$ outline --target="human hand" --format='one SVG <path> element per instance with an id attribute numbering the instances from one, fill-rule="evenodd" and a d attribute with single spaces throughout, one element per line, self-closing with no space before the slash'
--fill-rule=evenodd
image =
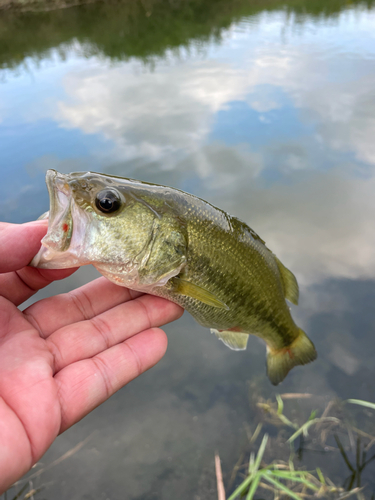
<path id="1" fill-rule="evenodd" d="M 71 292 L 40 300 L 22 312 L 17 307 L 41 288 L 56 280 L 72 274 L 74 270 L 42 270 L 26 267 L 40 247 L 40 241 L 47 229 L 46 220 L 19 225 L 0 223 L 0 274 L 0 314 L 0 494 L 37 462 L 58 435 L 78 421 L 127 383 L 157 363 L 166 352 L 167 340 L 165 333 L 157 327 L 180 317 L 183 309 L 168 301 L 154 296 L 144 295 L 113 284 L 103 277 Z"/>

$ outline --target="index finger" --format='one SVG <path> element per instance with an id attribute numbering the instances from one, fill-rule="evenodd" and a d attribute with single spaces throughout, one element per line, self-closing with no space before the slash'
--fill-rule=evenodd
<path id="1" fill-rule="evenodd" d="M 0 273 L 4 273 L 19 270 L 28 265 L 41 246 L 41 240 L 47 232 L 48 225 L 48 221 L 44 220 L 40 220 L 22 224 L 0 223 Z"/>
<path id="2" fill-rule="evenodd" d="M 47 338 L 50 334 L 63 327 L 72 324 L 91 319 L 96 316 L 123 303 L 136 298 L 143 294 L 124 287 L 116 285 L 102 276 L 89 283 L 67 293 L 57 295 L 40 300 L 33 304 L 23 311 L 27 318 L 36 324 L 40 333 L 43 338 Z"/>
<path id="3" fill-rule="evenodd" d="M 0 274 L 0 285 L 1 295 L 12 302 L 17 306 L 32 296 L 35 292 L 51 283 L 52 281 L 62 279 L 72 274 L 77 269 L 55 270 L 42 270 L 29 267 L 26 267 L 40 248 L 41 241 L 47 230 L 47 222 L 42 220 L 21 224 L 0 223 Z"/>

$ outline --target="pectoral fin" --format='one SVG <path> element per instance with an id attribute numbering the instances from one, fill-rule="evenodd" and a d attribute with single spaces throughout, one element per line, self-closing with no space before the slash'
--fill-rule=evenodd
<path id="1" fill-rule="evenodd" d="M 223 331 L 219 331 L 215 329 L 211 329 L 211 333 L 213 333 L 227 346 L 231 349 L 237 351 L 246 349 L 249 336 L 249 334 L 240 332 Z"/>
<path id="2" fill-rule="evenodd" d="M 200 301 L 210 306 L 218 308 L 223 309 L 229 310 L 229 307 L 212 293 L 206 289 L 178 277 L 174 277 L 171 281 L 173 285 L 173 291 L 179 294 L 188 296 Z"/>

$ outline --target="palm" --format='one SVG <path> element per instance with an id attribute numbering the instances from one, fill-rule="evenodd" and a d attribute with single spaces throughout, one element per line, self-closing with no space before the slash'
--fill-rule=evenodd
<path id="1" fill-rule="evenodd" d="M 39 301 L 22 312 L 16 306 L 28 298 L 35 291 L 55 279 L 60 279 L 70 274 L 73 270 L 55 271 L 41 271 L 25 267 L 17 272 L 11 272 L 1 275 L 0 326 L 0 440 L 2 444 L 0 492 L 29 469 L 44 453 L 58 434 L 64 431 L 109 397 L 122 386 L 155 364 L 164 354 L 166 347 L 165 333 L 155 327 L 177 318 L 183 312 L 176 305 L 159 298 L 140 294 L 112 284 L 102 277 L 72 292 Z M 29 248 L 21 251 L 22 255 L 12 255 L 0 268 L 3 272 L 16 267 L 13 261 L 27 263 L 35 252 L 28 238 Z M 45 231 L 42 225 L 34 224 L 31 234 L 37 245 Z M 0 256 L 1 252 L 1 238 L 4 234 L 4 226 L 0 226 Z M 9 244 L 9 233 L 6 239 Z"/>

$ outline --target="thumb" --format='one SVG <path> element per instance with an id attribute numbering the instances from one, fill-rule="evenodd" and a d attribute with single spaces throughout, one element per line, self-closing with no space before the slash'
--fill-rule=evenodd
<path id="1" fill-rule="evenodd" d="M 3 273 L 18 270 L 28 265 L 41 246 L 41 240 L 47 232 L 48 220 L 39 220 L 22 224 L 0 223 L 0 273 Z"/>

